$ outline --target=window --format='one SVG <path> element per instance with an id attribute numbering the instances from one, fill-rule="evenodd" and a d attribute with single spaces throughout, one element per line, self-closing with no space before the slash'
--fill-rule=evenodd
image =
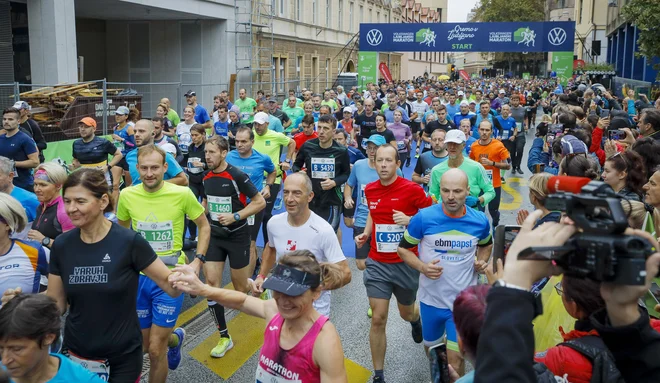
<path id="1" fill-rule="evenodd" d="M 343 65 L 343 59 L 339 59 L 338 62 L 338 73 L 342 73 Z"/>
<path id="2" fill-rule="evenodd" d="M 301 0 L 296 0 L 296 20 L 298 21 L 302 21 L 302 14 L 303 8 L 302 10 L 303 5 L 303 1 Z"/>
<path id="3" fill-rule="evenodd" d="M 313 12 L 312 18 L 313 24 L 317 24 L 317 1 L 319 0 L 312 0 L 312 14 Z"/>
<path id="4" fill-rule="evenodd" d="M 325 23 L 326 27 L 330 27 L 331 25 L 331 0 L 326 0 L 326 6 Z"/>
<path id="5" fill-rule="evenodd" d="M 326 83 L 325 87 L 327 88 L 329 86 L 330 80 L 330 59 L 326 59 L 326 63 L 325 67 L 326 73 Z"/>
<path id="6" fill-rule="evenodd" d="M 279 61 L 279 92 L 284 92 L 284 88 L 286 77 L 286 58 L 280 58 Z"/>
<path id="7" fill-rule="evenodd" d="M 359 11 L 359 17 L 358 24 L 364 22 L 364 7 L 361 5 L 360 4 Z"/>
<path id="8" fill-rule="evenodd" d="M 296 76 L 298 79 L 302 79 L 303 60 L 303 56 L 299 56 L 297 57 L 296 68 Z"/>
<path id="9" fill-rule="evenodd" d="M 371 23 L 373 20 L 373 9 L 369 9 L 369 17 L 368 21 Z"/>
<path id="10" fill-rule="evenodd" d="M 319 69 L 319 62 L 318 57 L 312 57 L 312 69 L 313 88 L 314 93 L 319 91 L 318 83 Z"/>
<path id="11" fill-rule="evenodd" d="M 272 59 L 271 74 L 271 89 L 275 90 L 275 86 L 277 83 L 277 70 L 279 63 L 279 58 L 277 57 L 273 57 Z"/>
<path id="12" fill-rule="evenodd" d="M 341 32 L 343 29 L 343 0 L 338 0 L 338 28 Z"/>
<path id="13" fill-rule="evenodd" d="M 285 12 L 285 0 L 279 0 L 279 12 L 280 16 L 284 16 Z"/>
<path id="14" fill-rule="evenodd" d="M 380 23 L 380 12 L 377 12 L 376 15 L 376 23 Z"/>
<path id="15" fill-rule="evenodd" d="M 354 28 L 354 14 L 353 16 L 354 10 L 354 4 L 355 3 L 351 2 L 349 4 L 349 32 L 353 32 Z"/>

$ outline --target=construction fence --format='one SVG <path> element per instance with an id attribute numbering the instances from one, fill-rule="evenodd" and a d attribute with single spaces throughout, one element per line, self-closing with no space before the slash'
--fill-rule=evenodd
<path id="1" fill-rule="evenodd" d="M 55 142 L 80 138 L 76 123 L 85 117 L 93 117 L 97 123 L 97 134 L 104 135 L 111 134 L 115 121 L 115 110 L 120 106 L 137 109 L 140 118 L 150 118 L 156 115 L 156 109 L 162 99 L 167 98 L 171 106 L 181 117 L 186 101 L 184 95 L 191 90 L 196 93 L 198 103 L 206 107 L 210 114 L 213 109 L 213 97 L 224 91 L 230 92 L 230 85 L 226 83 L 208 84 L 189 84 L 178 82 L 148 83 L 126 82 L 111 82 L 104 80 L 99 80 L 68 84 L 28 84 L 16 83 L 0 84 L 0 108 L 4 109 L 11 106 L 17 101 L 26 101 L 31 107 L 31 115 L 40 125 L 47 142 Z M 299 98 L 303 90 L 310 90 L 315 93 L 321 93 L 334 85 L 328 79 L 310 78 L 302 78 L 270 82 L 235 82 L 233 89 L 233 95 L 229 94 L 229 99 L 233 101 L 238 97 L 239 89 L 246 89 L 248 96 L 258 100 L 257 92 L 262 91 L 266 99 L 275 98 L 278 102 L 283 103 L 292 89 Z"/>

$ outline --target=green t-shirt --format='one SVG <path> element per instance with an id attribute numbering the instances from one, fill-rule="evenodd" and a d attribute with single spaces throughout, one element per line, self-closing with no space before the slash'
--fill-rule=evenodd
<path id="1" fill-rule="evenodd" d="M 116 217 L 122 221 L 131 220 L 133 229 L 142 235 L 165 264 L 170 267 L 185 264 L 185 255 L 182 251 L 186 215 L 193 220 L 204 214 L 204 208 L 198 201 L 191 189 L 164 181 L 162 188 L 152 193 L 145 191 L 143 183 L 123 189 L 118 202 Z"/>
<path id="2" fill-rule="evenodd" d="M 237 99 L 233 104 L 239 107 L 241 121 L 246 124 L 252 123 L 254 119 L 254 112 L 257 105 L 256 101 L 252 98 L 246 97 L 245 100 Z"/>
<path id="3" fill-rule="evenodd" d="M 333 100 L 329 100 L 327 101 L 323 100 L 321 103 L 321 105 L 326 105 L 331 107 L 333 114 L 336 110 L 337 112 L 338 107 L 337 103 Z"/>
<path id="4" fill-rule="evenodd" d="M 300 122 L 299 118 L 303 116 L 304 116 L 304 109 L 303 109 L 299 107 L 290 108 L 288 105 L 283 108 L 282 109 L 283 112 L 287 114 L 290 119 L 291 119 L 292 123 L 285 131 L 290 132 L 292 129 L 297 128 Z"/>
<path id="5" fill-rule="evenodd" d="M 466 157 L 459 168 L 467 174 L 470 191 L 470 196 L 479 197 L 483 191 L 484 202 L 484 206 L 495 198 L 495 191 L 491 180 L 489 179 L 484 167 L 481 164 Z M 445 161 L 432 168 L 429 186 L 429 194 L 436 197 L 437 201 L 441 201 L 440 188 L 440 181 L 443 174 L 449 170 L 449 161 Z"/>
<path id="6" fill-rule="evenodd" d="M 280 184 L 282 171 L 278 164 L 280 163 L 281 147 L 285 152 L 290 140 L 290 138 L 283 134 L 269 129 L 265 132 L 263 136 L 258 135 L 256 131 L 254 131 L 254 142 L 253 149 L 268 156 L 275 165 L 277 172 L 277 177 L 275 183 Z M 267 176 L 266 171 L 263 175 Z"/>
<path id="7" fill-rule="evenodd" d="M 181 121 L 179 116 L 177 112 L 173 109 L 169 109 L 169 110 L 166 116 L 170 122 L 172 122 L 173 125 L 172 126 L 176 127 L 180 122 Z"/>

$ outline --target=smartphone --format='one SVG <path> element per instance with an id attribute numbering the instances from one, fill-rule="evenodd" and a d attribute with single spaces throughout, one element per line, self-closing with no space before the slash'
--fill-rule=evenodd
<path id="1" fill-rule="evenodd" d="M 625 138 L 627 136 L 626 135 L 625 131 L 619 130 L 609 130 L 608 132 L 608 136 L 610 140 L 620 140 Z"/>
<path id="2" fill-rule="evenodd" d="M 606 119 L 610 117 L 610 110 L 606 109 L 602 109 L 600 113 L 600 118 L 602 119 Z"/>
<path id="3" fill-rule="evenodd" d="M 547 134 L 546 137 L 546 141 L 548 145 L 548 146 L 552 146 L 553 142 L 555 138 L 555 135 L 553 134 Z"/>
<path id="4" fill-rule="evenodd" d="M 497 272 L 497 260 L 502 259 L 503 266 L 504 265 L 507 253 L 512 243 L 520 231 L 520 226 L 514 225 L 498 225 L 495 230 L 495 233 L 493 245 L 493 266 L 494 272 Z"/>
<path id="5" fill-rule="evenodd" d="M 656 318 L 660 318 L 660 313 L 654 310 L 656 305 L 660 304 L 660 288 L 657 281 L 660 281 L 660 278 L 656 278 L 652 283 L 650 288 L 647 292 L 644 298 L 644 302 L 648 312 L 650 316 Z"/>
<path id="6" fill-rule="evenodd" d="M 548 127 L 548 133 L 552 133 L 556 135 L 558 133 L 560 134 L 564 132 L 564 125 L 562 124 L 550 124 Z"/>
<path id="7" fill-rule="evenodd" d="M 431 377 L 431 383 L 450 383 L 447 353 L 446 344 L 441 343 L 437 345 L 430 348 L 428 355 L 430 365 Z"/>

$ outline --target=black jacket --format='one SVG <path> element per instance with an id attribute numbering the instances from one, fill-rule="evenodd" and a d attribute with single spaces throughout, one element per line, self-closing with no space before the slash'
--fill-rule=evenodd
<path id="1" fill-rule="evenodd" d="M 47 147 L 47 143 L 44 137 L 39 125 L 34 119 L 28 118 L 25 122 L 20 124 L 19 129 L 33 138 L 39 150 L 39 157 L 40 163 L 44 163 L 44 151 Z"/>
<path id="2" fill-rule="evenodd" d="M 636 322 L 627 326 L 614 328 L 609 322 L 606 310 L 602 310 L 593 314 L 591 318 L 592 323 L 602 339 L 614 357 L 615 362 L 625 381 L 638 383 L 649 382 L 660 382 L 660 334 L 651 327 L 648 314 L 643 308 L 639 308 L 641 316 Z"/>

